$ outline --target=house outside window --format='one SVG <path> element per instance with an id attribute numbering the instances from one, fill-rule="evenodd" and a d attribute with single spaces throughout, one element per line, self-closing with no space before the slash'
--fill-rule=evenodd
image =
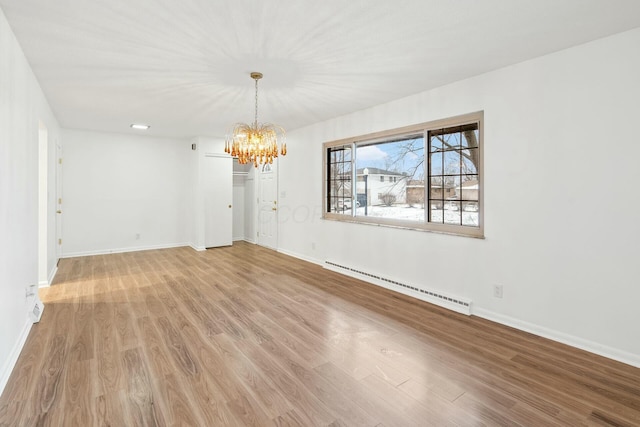
<path id="1" fill-rule="evenodd" d="M 482 146 L 483 112 L 462 116 L 323 144 L 325 165 L 323 218 L 330 219 L 450 233 L 478 237 L 483 237 L 482 174 Z"/>

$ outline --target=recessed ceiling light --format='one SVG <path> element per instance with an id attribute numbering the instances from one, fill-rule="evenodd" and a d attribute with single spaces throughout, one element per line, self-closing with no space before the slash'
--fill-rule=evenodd
<path id="1" fill-rule="evenodd" d="M 142 130 L 146 130 L 150 128 L 150 126 L 149 125 L 139 124 L 131 124 L 130 127 L 134 129 Z"/>

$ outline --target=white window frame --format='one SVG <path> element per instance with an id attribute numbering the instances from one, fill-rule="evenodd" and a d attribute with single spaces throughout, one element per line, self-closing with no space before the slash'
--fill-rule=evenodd
<path id="1" fill-rule="evenodd" d="M 322 197 L 323 219 L 416 230 L 437 232 L 479 238 L 484 238 L 484 111 L 477 112 L 429 122 L 328 142 L 323 143 L 323 190 Z M 477 166 L 478 182 L 478 226 L 470 226 L 429 222 L 427 214 L 424 222 L 399 220 L 395 219 L 367 216 L 356 216 L 353 208 L 350 215 L 342 213 L 329 212 L 328 205 L 328 176 L 329 160 L 327 156 L 329 149 L 342 146 L 351 147 L 352 194 L 356 194 L 355 189 L 357 180 L 356 173 L 356 155 L 357 147 L 393 139 L 405 135 L 424 133 L 425 148 L 424 153 L 426 166 L 428 159 L 428 141 L 427 137 L 428 131 L 469 124 L 478 123 L 478 149 L 479 161 Z M 427 205 L 430 182 L 429 176 L 425 168 L 425 192 L 424 196 L 425 210 L 430 208 Z"/>

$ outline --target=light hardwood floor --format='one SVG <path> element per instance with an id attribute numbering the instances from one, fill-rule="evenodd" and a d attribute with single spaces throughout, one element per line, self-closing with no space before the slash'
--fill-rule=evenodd
<path id="1" fill-rule="evenodd" d="M 199 252 L 183 248 L 67 259 L 61 261 L 54 286 L 40 292 L 46 306 L 41 323 L 34 325 L 0 402 L 0 425 L 105 426 L 168 425 L 342 426 L 547 425 L 640 425 L 640 370 L 478 318 L 460 315 L 329 271 L 317 266 L 250 244 L 237 243 L 232 247 Z"/>

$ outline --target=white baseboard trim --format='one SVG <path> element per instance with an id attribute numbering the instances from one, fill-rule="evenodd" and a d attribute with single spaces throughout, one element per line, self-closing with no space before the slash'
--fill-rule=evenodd
<path id="1" fill-rule="evenodd" d="M 323 262 L 322 266 L 326 269 L 351 277 L 355 278 L 374 285 L 426 302 L 465 315 L 470 315 L 471 303 L 469 300 L 467 307 L 463 307 L 457 304 L 449 302 L 443 299 L 432 297 L 417 291 L 413 291 L 400 286 L 394 286 L 390 283 L 355 272 L 339 268 Z M 459 300 L 461 298 L 453 298 Z"/>
<path id="2" fill-rule="evenodd" d="M 24 326 L 19 336 L 17 341 L 12 350 L 0 373 L 0 395 L 2 394 L 7 383 L 13 370 L 24 345 L 31 329 L 33 323 L 27 318 Z"/>
<path id="3" fill-rule="evenodd" d="M 232 237 L 232 240 L 235 241 L 242 241 L 246 240 L 244 236 L 235 236 L 237 237 Z"/>
<path id="4" fill-rule="evenodd" d="M 323 262 L 317 259 L 310 257 L 294 252 L 286 250 L 281 249 L 277 249 L 277 252 L 305 261 L 322 266 L 323 266 Z"/>
<path id="5" fill-rule="evenodd" d="M 256 244 L 256 241 L 252 239 L 246 238 L 242 240 L 244 240 L 244 241 L 252 244 Z"/>
<path id="6" fill-rule="evenodd" d="M 636 367 L 640 368 L 640 355 L 633 354 L 625 351 L 580 338 L 554 330 L 504 315 L 492 311 L 474 307 L 473 310 L 473 315 L 527 332 L 580 349 L 614 360 Z"/>
<path id="7" fill-rule="evenodd" d="M 203 252 L 201 251 L 206 251 L 206 247 L 201 246 L 203 247 L 192 245 L 194 244 L 191 244 L 187 245 L 196 251 Z"/>
<path id="8" fill-rule="evenodd" d="M 39 284 L 39 288 L 45 288 L 50 287 L 58 271 L 58 268 L 56 264 L 50 273 L 48 278 L 46 282 L 40 282 Z"/>
<path id="9" fill-rule="evenodd" d="M 134 247 L 122 248 L 108 249 L 89 251 L 82 251 L 67 253 L 62 254 L 62 258 L 67 258 L 87 256 L 102 255 L 118 253 L 134 252 L 139 251 L 152 250 L 165 249 L 178 247 L 193 246 L 189 243 L 177 243 L 173 244 L 163 244 L 153 245 Z"/>

